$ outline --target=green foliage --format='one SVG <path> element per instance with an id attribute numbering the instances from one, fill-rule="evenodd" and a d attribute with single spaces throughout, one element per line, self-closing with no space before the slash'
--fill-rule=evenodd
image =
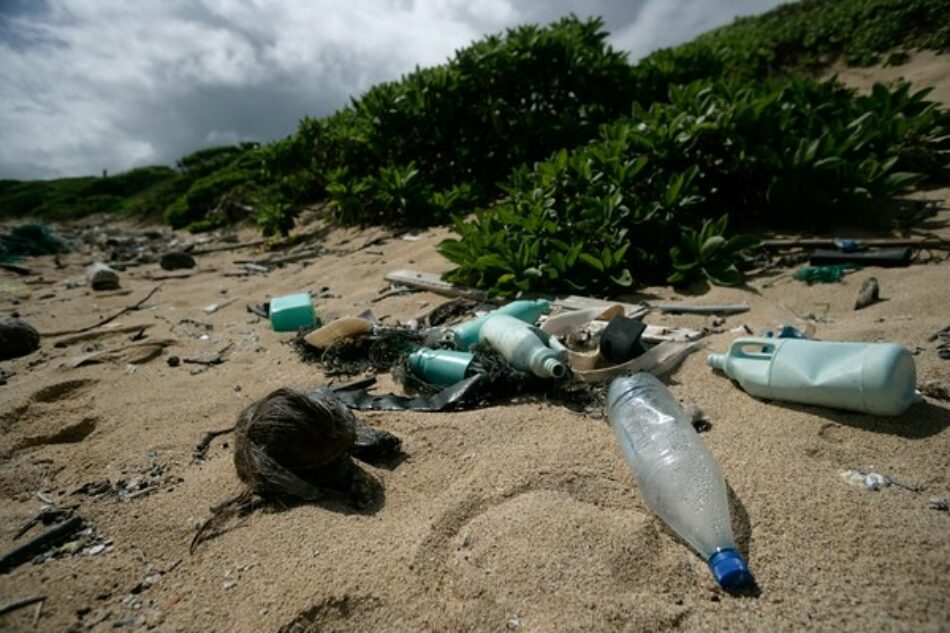
<path id="1" fill-rule="evenodd" d="M 926 92 L 911 93 L 904 82 L 892 88 L 877 85 L 867 97 L 858 97 L 833 80 L 822 82 L 800 78 L 791 80 L 698 82 L 670 89 L 669 101 L 635 109 L 632 116 L 603 127 L 598 141 L 570 152 L 563 150 L 531 169 L 516 169 L 505 188 L 507 196 L 469 222 L 456 221 L 457 238 L 444 241 L 438 249 L 458 267 L 446 275 L 448 280 L 476 285 L 504 295 L 530 291 L 616 291 L 635 283 L 671 281 L 676 284 L 702 275 L 715 283 L 733 284 L 741 282 L 741 267 L 755 240 L 747 236 L 726 236 L 726 211 L 744 223 L 766 221 L 770 224 L 813 227 L 850 217 L 866 225 L 882 218 L 890 201 L 925 176 L 912 168 L 940 170 L 950 147 L 948 113 L 925 99 Z"/>
<path id="2" fill-rule="evenodd" d="M 869 65 L 885 60 L 896 62 L 909 50 L 920 48 L 941 50 L 950 47 L 950 0 L 803 0 L 781 6 L 760 16 L 739 18 L 732 24 L 705 34 L 686 44 L 654 53 L 642 60 L 635 68 L 641 103 L 645 94 L 650 100 L 663 98 L 669 85 L 722 76 L 760 78 L 771 74 L 822 69 L 841 57 L 848 65 Z"/>
<path id="3" fill-rule="evenodd" d="M 265 237 L 278 235 L 286 237 L 293 228 L 295 221 L 295 215 L 290 204 L 278 201 L 264 201 L 257 206 L 254 217 L 255 222 Z"/>
<path id="4" fill-rule="evenodd" d="M 674 284 L 685 282 L 700 275 L 719 285 L 736 285 L 742 281 L 742 274 L 738 265 L 745 260 L 747 251 L 759 244 L 759 238 L 749 235 L 735 235 L 728 238 L 724 237 L 729 216 L 723 215 L 717 220 L 704 220 L 700 229 L 684 228 L 681 242 L 670 249 L 670 260 L 674 272 L 667 277 L 667 281 Z"/>

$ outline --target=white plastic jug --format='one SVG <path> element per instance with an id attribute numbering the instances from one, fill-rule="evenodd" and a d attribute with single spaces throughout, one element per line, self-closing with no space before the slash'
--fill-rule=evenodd
<path id="1" fill-rule="evenodd" d="M 709 354 L 707 363 L 738 382 L 744 390 L 756 397 L 823 406 L 889 416 L 901 415 L 916 399 L 916 371 L 913 357 L 906 348 L 892 343 L 847 343 L 792 339 L 744 337 L 734 340 L 726 354 Z"/>

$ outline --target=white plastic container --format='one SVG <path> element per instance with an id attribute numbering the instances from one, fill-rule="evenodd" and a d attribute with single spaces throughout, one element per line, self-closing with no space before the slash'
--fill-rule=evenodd
<path id="1" fill-rule="evenodd" d="M 718 464 L 692 426 L 689 417 L 666 387 L 654 375 L 642 372 L 614 379 L 608 393 L 607 414 L 628 464 L 635 475 L 644 500 L 659 517 L 706 560 L 717 582 L 726 589 L 738 589 L 753 582 L 752 576 L 734 541 L 729 511 L 726 485 Z"/>
<path id="2" fill-rule="evenodd" d="M 496 314 L 489 317 L 480 328 L 479 341 L 488 344 L 502 355 L 514 367 L 522 371 L 529 371 L 542 378 L 561 378 L 568 372 L 565 363 L 568 350 L 553 337 L 534 326 L 529 325 L 515 317 L 504 314 Z"/>
<path id="3" fill-rule="evenodd" d="M 736 381 L 751 395 L 761 398 L 817 405 L 887 416 L 901 415 L 916 399 L 916 371 L 913 357 L 905 347 L 889 343 L 846 343 L 792 339 L 744 337 L 734 340 L 726 354 L 709 354 L 707 363 Z"/>

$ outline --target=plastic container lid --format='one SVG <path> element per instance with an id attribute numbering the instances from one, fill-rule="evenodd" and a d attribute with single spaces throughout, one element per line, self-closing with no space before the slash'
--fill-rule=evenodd
<path id="1" fill-rule="evenodd" d="M 753 584 L 754 579 L 745 561 L 737 551 L 730 549 L 725 549 L 719 551 L 710 558 L 708 563 L 714 577 L 720 586 L 727 590 L 737 590 Z"/>

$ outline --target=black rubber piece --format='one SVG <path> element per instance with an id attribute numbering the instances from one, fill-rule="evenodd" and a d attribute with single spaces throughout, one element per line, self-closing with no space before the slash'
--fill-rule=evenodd
<path id="1" fill-rule="evenodd" d="M 640 339 L 646 328 L 646 324 L 639 320 L 618 315 L 613 318 L 601 335 L 599 351 L 602 356 L 607 360 L 614 363 L 624 363 L 641 355 L 647 350 Z"/>
<path id="2" fill-rule="evenodd" d="M 827 250 L 819 249 L 812 252 L 810 256 L 810 266 L 845 264 L 855 264 L 863 266 L 896 267 L 905 267 L 910 265 L 912 257 L 912 249 L 908 247 L 896 247 L 894 248 L 883 248 L 850 253 L 834 250 Z"/>

